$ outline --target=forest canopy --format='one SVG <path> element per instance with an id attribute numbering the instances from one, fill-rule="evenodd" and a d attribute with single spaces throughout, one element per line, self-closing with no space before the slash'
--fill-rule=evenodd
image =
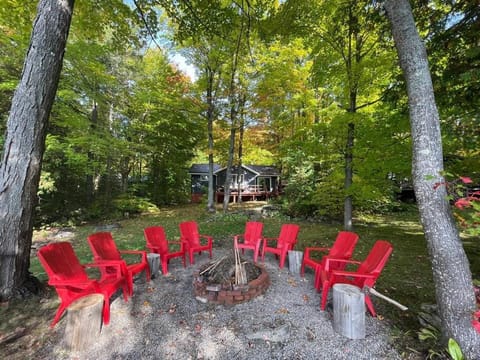
<path id="1" fill-rule="evenodd" d="M 356 210 L 398 210 L 403 206 L 398 200 L 399 190 L 411 188 L 411 141 L 405 92 L 388 26 L 374 1 L 264 1 L 244 2 L 214 1 L 173 2 L 157 0 L 117 1 L 108 2 L 83 1 L 76 3 L 59 86 L 49 122 L 39 190 L 36 224 L 72 222 L 145 211 L 150 207 L 189 201 L 191 187 L 188 169 L 191 163 L 208 163 L 208 154 L 213 153 L 214 162 L 225 166 L 232 152 L 232 163 L 274 165 L 281 169 L 286 192 L 283 201 L 285 211 L 297 216 L 343 217 L 345 197 L 350 197 Z M 420 2 L 415 8 L 420 33 L 426 43 L 440 111 L 446 171 L 454 176 L 467 174 L 477 183 L 480 157 L 478 147 L 479 133 L 478 94 L 479 86 L 478 7 L 472 2 L 432 2 Z M 29 41 L 36 4 L 9 0 L 0 5 L 0 139 L 2 145 L 12 96 L 21 75 L 23 60 Z M 170 60 L 175 52 L 196 69 L 195 79 L 188 77 Z M 214 147 L 208 148 L 207 124 L 212 119 Z M 213 92 L 207 93 L 209 83 Z"/>

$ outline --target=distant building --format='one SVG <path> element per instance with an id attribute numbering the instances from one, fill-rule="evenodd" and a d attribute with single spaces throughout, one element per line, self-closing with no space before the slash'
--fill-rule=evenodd
<path id="1" fill-rule="evenodd" d="M 235 203 L 240 195 L 243 201 L 254 200 L 264 200 L 279 195 L 280 177 L 280 171 L 274 166 L 252 165 L 242 165 L 241 167 L 235 166 L 232 169 L 232 181 L 230 187 L 230 198 Z M 189 171 L 191 176 L 192 192 L 192 201 L 199 201 L 203 194 L 206 194 L 208 190 L 208 164 L 193 164 Z M 221 168 L 219 165 L 215 164 L 213 174 L 213 184 L 217 202 L 223 201 L 224 191 L 224 187 L 226 176 L 226 167 Z"/>

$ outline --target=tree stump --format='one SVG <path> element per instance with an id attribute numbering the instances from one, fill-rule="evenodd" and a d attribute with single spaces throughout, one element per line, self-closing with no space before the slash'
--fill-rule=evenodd
<path id="1" fill-rule="evenodd" d="M 155 253 L 148 253 L 147 255 L 147 259 L 150 269 L 151 273 L 151 277 L 153 278 L 157 276 L 159 271 L 160 263 L 160 255 Z"/>
<path id="2" fill-rule="evenodd" d="M 67 310 L 67 321 L 65 333 L 65 343 L 68 348 L 73 351 L 82 351 L 86 349 L 94 343 L 100 333 L 102 322 L 102 312 L 104 301 L 103 295 L 99 294 L 93 294 L 81 298 L 72 303 Z"/>
<path id="3" fill-rule="evenodd" d="M 301 265 L 303 257 L 303 252 L 299 251 L 291 250 L 289 252 L 288 250 L 288 255 L 289 269 L 290 273 L 295 274 L 300 274 Z"/>
<path id="4" fill-rule="evenodd" d="M 348 284 L 335 284 L 333 287 L 333 304 L 334 330 L 340 334 L 351 339 L 361 339 L 365 338 L 365 308 L 364 295 L 359 288 Z"/>

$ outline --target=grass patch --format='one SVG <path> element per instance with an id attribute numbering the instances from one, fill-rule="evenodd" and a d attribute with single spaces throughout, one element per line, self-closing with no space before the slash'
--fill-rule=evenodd
<path id="1" fill-rule="evenodd" d="M 354 253 L 354 258 L 360 260 L 364 259 L 376 240 L 383 239 L 393 243 L 394 251 L 376 285 L 377 290 L 407 306 L 410 310 L 403 312 L 382 300 L 374 299 L 377 311 L 392 327 L 392 338 L 399 348 L 409 352 L 414 349 L 420 353 L 425 352 L 425 345 L 418 341 L 417 334 L 420 329 L 417 317 L 421 304 L 426 303 L 431 304 L 435 303 L 434 290 L 430 261 L 427 252 L 426 242 L 415 210 L 407 213 L 397 213 L 389 215 L 368 215 L 360 216 L 354 220 L 355 231 L 361 236 Z M 241 208 L 233 207 L 227 215 L 222 213 L 208 214 L 202 205 L 187 205 L 161 209 L 157 212 L 119 221 L 120 228 L 111 231 L 119 249 L 145 249 L 143 230 L 147 226 L 158 225 L 164 226 L 168 239 L 179 239 L 178 225 L 181 221 L 194 220 L 198 221 L 201 234 L 213 235 L 214 244 L 233 244 L 232 235 L 243 233 L 249 210 L 246 206 L 255 206 L 250 203 Z M 49 288 L 47 299 L 39 297 L 21 301 L 14 301 L 0 307 L 0 333 L 7 333 L 19 326 L 31 327 L 32 342 L 29 346 L 34 350 L 35 344 L 42 345 L 41 334 L 48 334 L 47 329 L 58 304 L 56 294 Z M 296 250 L 302 250 L 308 246 L 331 246 L 337 234 L 344 227 L 339 223 L 319 223 L 295 220 L 280 216 L 262 218 L 264 225 L 264 235 L 268 237 L 277 236 L 282 224 L 290 222 L 300 224 L 299 241 Z M 69 239 L 82 263 L 92 262 L 92 256 L 86 240 L 87 236 L 95 231 L 100 224 L 91 224 L 71 229 L 73 235 Z M 472 272 L 475 278 L 479 278 L 480 270 L 480 244 L 476 238 L 466 238 L 465 248 L 472 265 Z M 31 272 L 41 280 L 46 281 L 47 277 L 36 256 L 31 257 Z M 44 231 L 36 234 L 34 241 L 43 241 L 50 235 Z"/>

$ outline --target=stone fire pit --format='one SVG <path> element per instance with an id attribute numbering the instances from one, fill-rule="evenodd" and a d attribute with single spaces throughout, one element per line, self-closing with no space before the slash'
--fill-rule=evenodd
<path id="1" fill-rule="evenodd" d="M 216 261 L 203 265 L 199 270 L 194 272 L 193 284 L 195 296 L 197 300 L 216 304 L 232 305 L 248 301 L 256 297 L 265 293 L 270 284 L 270 279 L 266 269 L 262 266 L 253 263 L 242 258 L 241 261 L 244 265 L 247 281 L 245 285 L 235 285 L 235 259 L 233 254 Z"/>

